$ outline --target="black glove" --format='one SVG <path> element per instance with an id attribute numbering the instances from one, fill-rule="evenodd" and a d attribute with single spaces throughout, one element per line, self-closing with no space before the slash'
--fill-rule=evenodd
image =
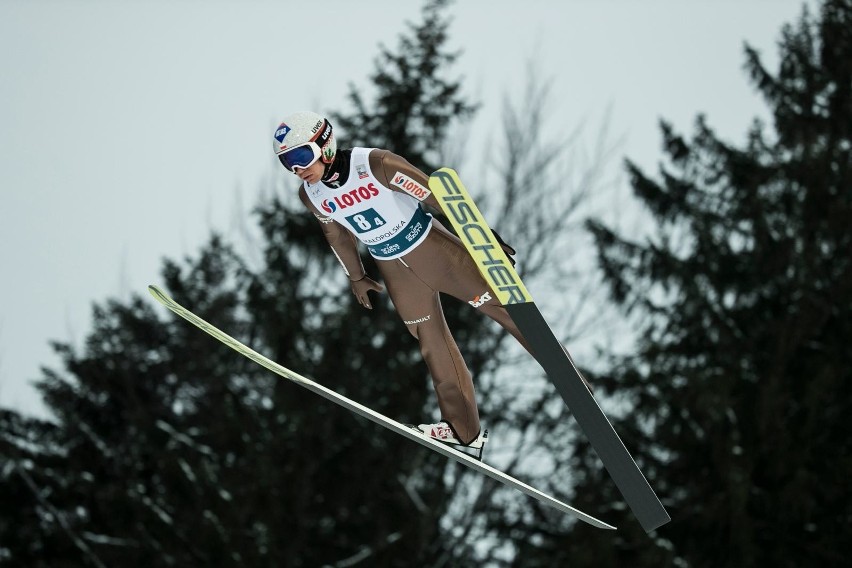
<path id="1" fill-rule="evenodd" d="M 506 243 L 498 233 L 492 229 L 492 233 L 493 233 L 497 241 L 501 246 L 501 247 L 506 254 L 513 267 L 515 266 L 516 262 L 513 257 L 516 253 L 515 249 Z"/>

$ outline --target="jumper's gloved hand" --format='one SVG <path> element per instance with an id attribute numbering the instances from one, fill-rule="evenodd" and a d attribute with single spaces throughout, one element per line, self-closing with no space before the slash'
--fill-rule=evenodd
<path id="1" fill-rule="evenodd" d="M 370 290 L 379 293 L 384 292 L 384 287 L 380 284 L 370 278 L 365 274 L 362 278 L 356 281 L 350 281 L 351 290 L 361 305 L 368 309 L 372 309 L 368 294 Z"/>
<path id="2" fill-rule="evenodd" d="M 513 267 L 515 266 L 516 262 L 513 257 L 516 253 L 515 249 L 506 243 L 498 233 L 492 229 L 492 233 L 493 233 L 497 241 L 501 246 L 501 247 L 506 254 Z"/>

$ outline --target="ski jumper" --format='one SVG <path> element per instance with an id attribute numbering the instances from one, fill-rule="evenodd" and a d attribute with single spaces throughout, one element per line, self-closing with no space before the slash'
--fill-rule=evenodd
<path id="1" fill-rule="evenodd" d="M 342 155 L 337 158 L 349 159 L 348 171 L 341 171 L 334 188 L 322 181 L 312 185 L 305 182 L 299 193 L 302 202 L 319 220 L 326 238 L 351 281 L 358 281 L 366 275 L 358 253 L 357 241 L 364 243 L 379 268 L 390 298 L 408 330 L 419 342 L 422 355 L 431 375 L 442 417 L 448 423 L 462 443 L 468 444 L 480 434 L 480 423 L 472 378 L 444 318 L 438 293 L 445 293 L 466 302 L 498 323 L 531 352 L 529 347 L 493 291 L 484 280 L 460 240 L 446 229 L 421 207 L 421 202 L 439 211 L 439 205 L 428 189 L 428 176 L 397 155 L 385 150 L 353 147 L 350 156 Z"/>

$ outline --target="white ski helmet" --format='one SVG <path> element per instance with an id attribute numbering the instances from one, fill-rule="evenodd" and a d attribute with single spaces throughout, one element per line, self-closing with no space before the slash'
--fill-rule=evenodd
<path id="1" fill-rule="evenodd" d="M 287 116 L 277 128 L 274 134 L 273 146 L 275 152 L 283 166 L 290 171 L 295 167 L 308 167 L 320 159 L 326 164 L 332 163 L 337 147 L 330 122 L 322 116 L 313 112 L 303 111 Z"/>

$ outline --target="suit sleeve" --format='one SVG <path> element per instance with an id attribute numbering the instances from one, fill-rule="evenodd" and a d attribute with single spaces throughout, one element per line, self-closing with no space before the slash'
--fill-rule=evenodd
<path id="1" fill-rule="evenodd" d="M 299 193 L 300 199 L 307 209 L 312 212 L 320 223 L 325 237 L 343 268 L 350 281 L 357 281 L 362 279 L 366 274 L 358 252 L 357 241 L 351 233 L 331 218 L 321 214 L 307 197 L 304 186 L 301 186 Z"/>

